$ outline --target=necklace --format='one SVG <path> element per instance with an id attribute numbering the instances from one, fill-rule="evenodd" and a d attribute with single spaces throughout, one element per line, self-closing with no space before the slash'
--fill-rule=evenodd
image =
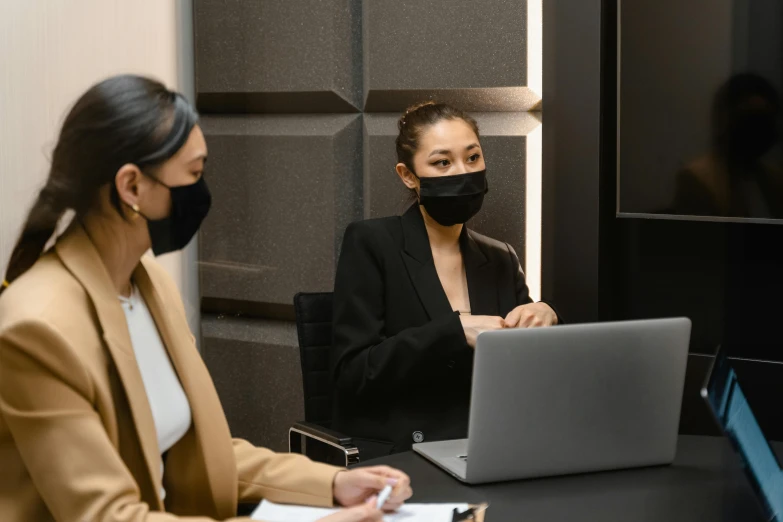
<path id="1" fill-rule="evenodd" d="M 134 296 L 135 292 L 133 284 L 130 284 L 130 290 L 128 298 L 122 295 L 117 296 L 122 304 L 127 306 L 129 310 L 133 311 L 134 303 Z"/>

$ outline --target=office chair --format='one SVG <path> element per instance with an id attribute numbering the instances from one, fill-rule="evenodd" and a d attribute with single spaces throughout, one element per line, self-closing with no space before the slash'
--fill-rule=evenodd
<path id="1" fill-rule="evenodd" d="M 350 467 L 359 463 L 359 452 L 351 438 L 330 429 L 332 414 L 332 388 L 329 366 L 332 337 L 333 293 L 297 293 L 294 298 L 294 302 L 303 384 L 305 412 L 305 420 L 294 424 L 289 430 L 289 452 L 304 454 L 314 460 Z"/>

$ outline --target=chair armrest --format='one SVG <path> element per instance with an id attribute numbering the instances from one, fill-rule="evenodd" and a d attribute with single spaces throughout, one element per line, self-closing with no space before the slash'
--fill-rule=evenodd
<path id="1" fill-rule="evenodd" d="M 351 438 L 333 430 L 308 422 L 296 422 L 289 430 L 289 452 L 303 454 L 307 454 L 306 449 L 307 440 L 311 439 L 327 445 L 344 454 L 346 467 L 350 467 L 359 463 L 359 451 L 353 443 Z"/>
<path id="2" fill-rule="evenodd" d="M 326 443 L 333 444 L 337 444 L 341 446 L 352 446 L 352 438 L 338 432 L 313 423 L 303 421 L 295 423 L 291 429 L 299 432 L 307 436 L 320 439 Z"/>

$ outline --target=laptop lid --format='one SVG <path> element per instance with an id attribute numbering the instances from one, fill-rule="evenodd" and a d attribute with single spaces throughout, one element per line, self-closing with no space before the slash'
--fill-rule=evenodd
<path id="1" fill-rule="evenodd" d="M 556 326 L 552 328 L 513 329 L 482 333 L 479 337 L 475 354 L 468 443 L 467 482 L 474 483 L 670 463 L 674 459 L 691 325 L 687 318 Z"/>
<path id="2" fill-rule="evenodd" d="M 714 360 L 701 394 L 708 404 L 715 418 L 741 459 L 746 474 L 770 521 L 783 521 L 783 471 L 772 447 L 762 431 L 746 398 L 725 348 L 720 347 Z"/>

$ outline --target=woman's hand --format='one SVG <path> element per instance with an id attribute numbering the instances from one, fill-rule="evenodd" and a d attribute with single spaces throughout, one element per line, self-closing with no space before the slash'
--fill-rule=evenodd
<path id="1" fill-rule="evenodd" d="M 383 518 L 384 512 L 376 508 L 377 497 L 374 495 L 362 504 L 351 508 L 344 509 L 339 512 L 319 520 L 318 522 L 381 522 Z"/>
<path id="2" fill-rule="evenodd" d="M 392 492 L 382 508 L 385 511 L 393 511 L 401 507 L 404 502 L 412 496 L 412 490 L 410 486 L 410 479 L 405 473 L 387 466 L 376 466 L 339 472 L 335 477 L 334 484 L 334 497 L 338 504 L 349 507 L 365 503 L 369 497 L 375 496 L 387 485 L 393 486 Z"/>
<path id="3" fill-rule="evenodd" d="M 461 315 L 460 318 L 468 344 L 473 348 L 475 348 L 478 335 L 485 331 L 501 329 L 505 327 L 503 318 L 494 316 L 483 316 Z"/>
<path id="4" fill-rule="evenodd" d="M 518 328 L 545 327 L 557 324 L 557 316 L 553 309 L 548 305 L 541 302 L 518 306 L 510 312 L 504 320 L 504 326 L 507 328 Z"/>

